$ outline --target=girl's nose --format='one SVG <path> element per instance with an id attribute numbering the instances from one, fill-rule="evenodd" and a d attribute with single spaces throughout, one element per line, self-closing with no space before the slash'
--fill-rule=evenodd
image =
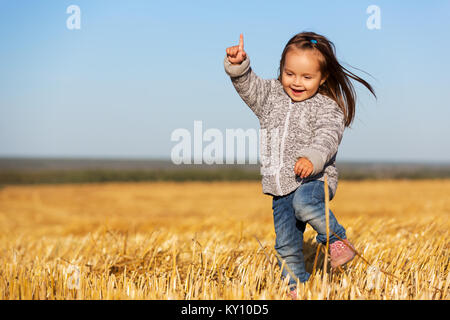
<path id="1" fill-rule="evenodd" d="M 294 81 L 294 83 L 295 85 L 300 87 L 302 85 L 301 81 L 299 77 L 296 77 Z"/>

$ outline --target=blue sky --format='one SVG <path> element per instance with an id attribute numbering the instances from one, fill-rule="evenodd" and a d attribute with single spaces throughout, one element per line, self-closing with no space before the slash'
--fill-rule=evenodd
<path id="1" fill-rule="evenodd" d="M 0 152 L 0 156 L 140 158 L 170 158 L 171 149 L 177 144 L 169 139 L 172 132 L 181 127 L 193 132 L 194 120 L 203 120 L 203 129 L 259 129 L 258 120 L 237 94 L 223 68 L 224 49 L 238 43 L 240 33 L 244 33 L 244 47 L 251 59 L 253 70 L 262 78 L 276 78 L 282 49 L 291 37 L 300 31 L 312 31 L 325 35 L 336 45 L 338 58 L 345 66 L 349 65 L 367 71 L 371 76 L 350 68 L 372 84 L 378 96 L 376 101 L 361 85 L 356 85 L 359 96 L 355 122 L 345 132 L 338 154 L 337 160 L 450 162 L 450 118 L 449 61 L 450 1 L 286 1 L 282 3 L 274 1 L 108 1 L 104 0 L 42 1 L 0 0 Z M 81 30 L 70 30 L 66 27 L 67 7 L 73 4 L 81 8 Z M 370 30 L 365 26 L 369 15 L 365 12 L 369 5 L 377 5 L 381 11 L 381 30 Z"/>

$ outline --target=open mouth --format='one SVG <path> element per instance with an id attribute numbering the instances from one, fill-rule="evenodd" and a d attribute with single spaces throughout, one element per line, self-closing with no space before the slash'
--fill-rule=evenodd
<path id="1" fill-rule="evenodd" d="M 300 95 L 306 91 L 307 90 L 298 90 L 291 88 L 292 91 L 294 95 Z"/>

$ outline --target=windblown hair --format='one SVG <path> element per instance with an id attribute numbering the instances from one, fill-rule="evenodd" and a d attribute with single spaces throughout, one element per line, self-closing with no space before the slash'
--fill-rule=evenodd
<path id="1" fill-rule="evenodd" d="M 296 35 L 289 40 L 284 49 L 281 58 L 280 63 L 278 80 L 281 82 L 285 62 L 285 58 L 288 51 L 293 49 L 318 51 L 320 70 L 323 77 L 327 77 L 326 81 L 320 86 L 318 92 L 331 98 L 337 103 L 343 112 L 345 117 L 345 126 L 348 127 L 354 121 L 356 102 L 356 93 L 350 78 L 359 82 L 365 86 L 376 98 L 376 95 L 371 85 L 364 80 L 348 70 L 339 63 L 336 57 L 335 48 L 334 44 L 325 37 L 312 32 L 303 32 Z"/>

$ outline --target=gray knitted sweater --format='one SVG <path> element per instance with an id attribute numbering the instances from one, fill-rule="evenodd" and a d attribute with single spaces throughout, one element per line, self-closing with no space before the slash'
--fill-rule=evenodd
<path id="1" fill-rule="evenodd" d="M 261 165 L 262 185 L 263 193 L 268 195 L 279 196 L 287 195 L 296 189 L 304 182 L 311 180 L 323 180 L 326 173 L 331 197 L 335 196 L 338 180 L 338 173 L 335 163 L 338 147 L 341 141 L 345 126 L 344 114 L 335 101 L 321 94 L 317 93 L 308 99 L 298 102 L 293 101 L 285 91 L 278 79 L 262 79 L 255 74 L 250 66 L 249 54 L 240 65 L 232 65 L 225 55 L 224 64 L 225 72 L 229 75 L 232 83 L 240 96 L 257 117 L 260 123 L 260 147 L 259 154 Z M 302 179 L 294 173 L 294 165 L 300 157 L 306 157 L 312 162 L 314 169 L 310 176 Z"/>

